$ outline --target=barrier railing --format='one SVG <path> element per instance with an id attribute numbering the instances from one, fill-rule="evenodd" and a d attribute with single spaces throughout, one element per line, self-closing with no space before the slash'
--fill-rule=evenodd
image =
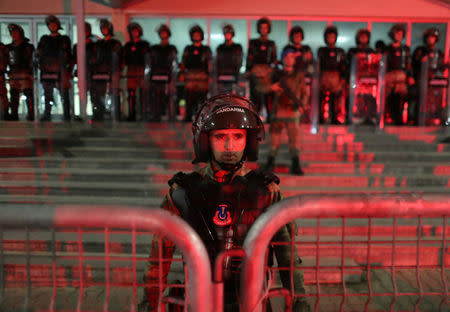
<path id="1" fill-rule="evenodd" d="M 171 302 L 180 303 L 180 300 L 162 297 L 163 291 L 168 287 L 183 287 L 186 291 L 186 299 L 181 301 L 185 311 L 211 311 L 211 268 L 206 250 L 197 234 L 182 220 L 161 209 L 94 206 L 63 206 L 53 207 L 25 206 L 21 205 L 10 209 L 0 209 L 0 239 L 2 243 L 0 254 L 0 307 L 2 311 L 16 310 L 33 311 L 107 311 L 111 310 L 136 311 L 141 300 L 140 294 L 145 287 L 152 286 L 159 289 L 160 295 L 158 301 L 159 311 L 165 311 L 165 305 Z M 159 240 L 167 239 L 174 243 L 181 252 L 185 263 L 185 285 L 171 285 L 163 281 L 164 277 L 159 272 L 158 285 L 141 282 L 143 276 L 138 271 L 149 261 L 158 262 L 160 267 L 168 262 L 172 263 L 177 260 L 181 264 L 181 258 L 169 260 L 163 251 L 159 250 L 157 259 L 149 258 L 148 248 L 152 240 L 152 235 L 156 235 Z M 69 292 L 61 292 L 65 288 L 70 288 Z"/>
<path id="2" fill-rule="evenodd" d="M 448 220 L 450 201 L 449 196 L 427 195 L 420 196 L 414 195 L 359 195 L 355 196 L 308 196 L 291 198 L 276 204 L 258 219 L 251 228 L 244 243 L 245 257 L 242 264 L 241 287 L 241 298 L 245 298 L 242 311 L 263 311 L 263 303 L 280 289 L 272 291 L 265 286 L 267 270 L 274 269 L 265 267 L 265 255 L 273 237 L 280 227 L 293 221 L 297 222 L 298 232 L 293 231 L 290 244 L 293 250 L 296 249 L 303 260 L 301 267 L 289 268 L 291 272 L 295 269 L 303 270 L 307 286 L 305 295 L 290 293 L 291 298 L 304 297 L 314 311 L 388 311 L 399 310 L 416 311 L 445 311 L 449 302 L 449 273 L 450 263 L 449 248 L 450 244 Z"/>

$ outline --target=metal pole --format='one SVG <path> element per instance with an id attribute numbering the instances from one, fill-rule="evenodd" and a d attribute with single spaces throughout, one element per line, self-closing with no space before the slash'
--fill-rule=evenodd
<path id="1" fill-rule="evenodd" d="M 77 60 L 78 80 L 78 84 L 80 104 L 80 116 L 84 121 L 87 116 L 86 112 L 87 98 L 86 67 L 86 57 L 85 59 L 86 51 L 85 32 L 84 9 L 84 0 L 76 0 L 76 12 L 77 34 Z"/>

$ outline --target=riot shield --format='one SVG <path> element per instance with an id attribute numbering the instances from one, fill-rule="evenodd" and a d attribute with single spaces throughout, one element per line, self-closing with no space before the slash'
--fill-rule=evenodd
<path id="1" fill-rule="evenodd" d="M 350 81 L 349 108 L 349 120 L 351 124 L 366 124 L 377 125 L 377 100 L 379 92 L 379 81 L 380 63 L 382 55 L 378 53 L 369 53 L 371 54 L 354 55 L 351 62 Z"/>
<path id="2" fill-rule="evenodd" d="M 316 134 L 319 130 L 319 115 L 320 111 L 319 102 L 319 86 L 320 66 L 320 62 L 321 61 L 317 60 L 314 66 L 314 70 L 312 75 L 311 86 L 311 98 L 310 96 L 311 108 L 310 116 L 311 124 L 311 133 Z"/>
<path id="3" fill-rule="evenodd" d="M 419 89 L 420 93 L 419 100 L 419 126 L 443 125 L 449 119 L 448 96 L 448 92 L 449 86 L 448 77 L 444 77 L 443 75 L 433 75 L 429 70 L 429 61 L 428 56 L 422 59 L 421 70 L 421 74 L 419 84 Z"/>

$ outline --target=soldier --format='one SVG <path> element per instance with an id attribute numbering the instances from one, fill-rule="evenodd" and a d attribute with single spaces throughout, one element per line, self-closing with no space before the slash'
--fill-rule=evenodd
<path id="1" fill-rule="evenodd" d="M 0 101 L 2 117 L 2 120 L 8 120 L 9 118 L 9 102 L 7 97 L 7 93 L 5 75 L 7 69 L 8 61 L 8 54 L 6 46 L 1 42 L 0 43 Z"/>
<path id="2" fill-rule="evenodd" d="M 364 57 L 371 53 L 375 51 L 369 46 L 371 33 L 368 29 L 359 29 L 357 33 L 356 32 L 355 41 L 357 46 L 349 49 L 347 56 L 348 58 L 348 63 L 350 63 L 354 55 L 360 55 Z"/>
<path id="3" fill-rule="evenodd" d="M 13 42 L 7 45 L 8 56 L 10 95 L 10 105 L 11 111 L 9 115 L 9 119 L 15 121 L 19 120 L 18 111 L 19 101 L 21 92 L 26 97 L 27 111 L 27 120 L 31 121 L 34 120 L 33 80 L 33 58 L 34 48 L 32 44 L 28 43 L 29 39 L 24 36 L 24 31 L 21 26 L 14 24 L 9 24 L 8 27 Z"/>
<path id="4" fill-rule="evenodd" d="M 120 42 L 113 38 L 114 33 L 113 26 L 107 19 L 100 19 L 100 27 L 103 37 L 95 43 L 93 60 L 88 63 L 92 64 L 91 79 L 92 88 L 91 91 L 91 99 L 93 103 L 93 120 L 103 120 L 105 110 L 106 94 L 109 93 L 111 97 L 112 108 L 115 114 L 114 118 L 119 121 L 121 115 L 120 102 L 120 81 L 122 66 L 122 46 Z"/>
<path id="5" fill-rule="evenodd" d="M 209 77 L 212 67 L 211 61 L 212 55 L 210 47 L 202 44 L 204 37 L 204 32 L 200 26 L 196 25 L 191 28 L 189 32 L 192 44 L 187 46 L 184 51 L 181 65 L 180 66 L 180 80 L 185 83 L 184 89 L 185 89 L 186 110 L 185 121 L 190 123 L 192 120 L 192 114 L 197 112 L 198 106 L 201 103 L 205 100 L 209 89 L 210 75 Z"/>
<path id="6" fill-rule="evenodd" d="M 303 29 L 299 26 L 295 26 L 290 29 L 289 37 L 290 43 L 283 48 L 283 52 L 288 49 L 294 49 L 295 51 L 296 57 L 295 70 L 302 72 L 306 74 L 311 74 L 313 70 L 312 66 L 313 62 L 313 55 L 311 49 L 308 45 L 303 45 L 302 42 L 304 39 L 304 34 Z"/>
<path id="7" fill-rule="evenodd" d="M 304 73 L 295 69 L 298 64 L 297 50 L 290 48 L 285 48 L 282 54 L 283 69 L 274 71 L 272 75 L 272 81 L 271 90 L 275 93 L 273 101 L 270 124 L 270 148 L 269 155 L 266 166 L 266 170 L 273 171 L 275 166 L 275 159 L 280 145 L 282 129 L 286 128 L 288 134 L 289 146 L 289 150 L 291 158 L 291 164 L 290 173 L 297 175 L 302 175 L 304 174 L 301 168 L 299 159 L 300 149 L 300 123 L 301 111 L 306 105 L 308 101 L 308 97 L 305 80 Z"/>
<path id="8" fill-rule="evenodd" d="M 385 53 L 387 56 L 386 91 L 386 122 L 401 125 L 403 124 L 404 105 L 406 101 L 408 91 L 406 86 L 414 84 L 411 71 L 410 50 L 408 46 L 402 44 L 402 41 L 406 33 L 405 25 L 397 24 L 393 26 L 389 32 L 389 36 L 392 40 L 392 43 L 386 47 Z"/>
<path id="9" fill-rule="evenodd" d="M 146 41 L 141 39 L 143 32 L 142 27 L 136 23 L 130 23 L 127 27 L 130 40 L 125 45 L 123 51 L 124 61 L 127 68 L 126 73 L 127 79 L 128 101 L 128 121 L 136 121 L 136 93 L 139 87 L 139 92 L 140 106 L 142 113 L 144 110 L 144 105 L 148 90 L 144 77 L 146 65 L 148 67 L 150 56 L 150 44 Z"/>
<path id="10" fill-rule="evenodd" d="M 189 223 L 199 235 L 205 245 L 212 265 L 219 253 L 228 250 L 241 248 L 249 228 L 260 214 L 271 205 L 283 199 L 278 185 L 279 179 L 270 172 L 249 170 L 245 164 L 246 160 L 253 161 L 257 159 L 259 142 L 264 138 L 264 127 L 256 110 L 251 102 L 242 97 L 230 94 L 223 94 L 207 100 L 202 107 L 193 125 L 195 163 L 206 162 L 206 167 L 190 174 L 179 172 L 169 181 L 170 189 L 161 206 L 172 213 L 179 216 Z M 303 272 L 298 269 L 301 263 L 296 251 L 291 252 L 289 231 L 292 225 L 290 224 L 281 228 L 273 240 L 284 244 L 277 244 L 274 249 L 279 267 L 288 268 L 279 272 L 283 286 L 296 294 L 304 294 Z M 223 266 L 225 280 L 224 291 L 224 311 L 239 311 L 238 298 L 240 277 L 239 270 L 239 258 L 228 258 Z M 161 275 L 165 284 L 170 268 L 170 262 L 165 261 L 162 265 L 150 260 L 144 277 L 146 284 L 157 285 Z M 146 306 L 147 311 L 158 311 L 159 296 L 164 290 L 154 286 L 148 286 L 145 290 L 145 302 L 141 307 Z M 153 237 L 150 259 L 158 258 L 158 253 L 161 247 L 165 259 L 171 259 L 175 248 L 172 242 L 161 240 L 163 245 L 159 247 L 158 238 Z M 295 298 L 293 311 L 308 311 L 308 305 L 303 298 Z M 293 264 L 296 270 L 290 270 Z"/>
<path id="11" fill-rule="evenodd" d="M 337 28 L 333 26 L 326 27 L 324 34 L 324 39 L 327 46 L 319 48 L 318 57 L 320 64 L 320 120 L 322 123 L 343 124 L 346 120 L 346 113 L 344 89 L 347 68 L 346 63 L 344 50 L 335 46 L 338 34 Z"/>
<path id="12" fill-rule="evenodd" d="M 51 121 L 51 111 L 54 104 L 53 90 L 56 88 L 59 90 L 63 107 L 64 121 L 70 121 L 70 112 L 71 106 L 69 96 L 69 90 L 71 86 L 72 71 L 74 64 L 74 60 L 72 54 L 72 47 L 70 38 L 65 35 L 61 35 L 58 31 L 62 29 L 59 19 L 52 15 L 46 17 L 47 26 L 51 34 L 42 36 L 37 47 L 39 65 L 41 72 L 41 82 L 44 90 L 45 102 L 45 111 L 40 121 Z"/>
<path id="13" fill-rule="evenodd" d="M 432 79 L 436 77 L 443 77 L 443 72 L 447 67 L 445 63 L 445 56 L 443 52 L 436 48 L 436 44 L 439 40 L 439 30 L 436 28 L 429 28 L 423 32 L 423 41 L 424 45 L 417 48 L 414 52 L 412 58 L 412 67 L 414 79 L 416 83 L 412 91 L 410 105 L 413 105 L 409 110 L 410 115 L 409 120 L 411 124 L 418 124 L 419 107 L 419 88 L 421 81 L 421 76 L 422 62 L 428 59 L 428 79 Z"/>
<path id="14" fill-rule="evenodd" d="M 92 86 L 91 81 L 91 67 L 94 56 L 95 43 L 98 38 L 92 35 L 92 31 L 91 24 L 85 21 L 85 45 L 86 53 L 85 51 L 86 67 L 86 84 L 87 90 L 91 90 Z M 74 62 L 77 63 L 77 44 L 75 44 L 73 48 Z M 75 71 L 75 76 L 79 75 L 78 74 L 78 66 Z M 92 96 L 92 92 L 90 91 L 90 92 Z"/>
<path id="15" fill-rule="evenodd" d="M 236 85 L 239 80 L 239 74 L 242 63 L 243 54 L 242 45 L 233 42 L 233 39 L 235 32 L 233 25 L 228 24 L 223 27 L 223 33 L 226 41 L 223 44 L 219 45 L 216 51 L 215 66 L 216 72 L 217 92 L 220 93 L 231 92 L 236 93 Z"/>
<path id="16" fill-rule="evenodd" d="M 152 118 L 151 116 L 151 121 L 160 121 L 169 103 L 172 104 L 169 108 L 169 117 L 174 120 L 175 116 L 175 109 L 170 97 L 174 94 L 173 77 L 178 65 L 177 55 L 178 51 L 174 45 L 170 44 L 169 39 L 171 35 L 171 30 L 167 25 L 163 24 L 157 29 L 157 31 L 161 40 L 159 44 L 152 46 L 151 51 L 150 64 L 151 70 L 150 75 L 151 86 L 150 90 L 151 94 L 150 101 Z"/>
<path id="17" fill-rule="evenodd" d="M 256 106 L 259 113 L 264 106 L 269 117 L 270 107 L 270 93 L 263 93 L 270 89 L 266 87 L 271 85 L 271 72 L 277 65 L 276 45 L 274 41 L 268 39 L 268 36 L 271 31 L 271 22 L 266 16 L 257 20 L 257 30 L 260 35 L 259 38 L 250 40 L 247 58 L 246 70 L 250 85 L 250 98 Z"/>

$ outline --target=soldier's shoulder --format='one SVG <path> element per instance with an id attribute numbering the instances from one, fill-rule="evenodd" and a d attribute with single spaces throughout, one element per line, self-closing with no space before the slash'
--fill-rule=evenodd
<path id="1" fill-rule="evenodd" d="M 169 186 L 173 187 L 177 187 L 179 186 L 185 188 L 196 184 L 203 179 L 201 174 L 197 172 L 186 173 L 179 171 L 181 172 L 176 173 L 168 182 Z"/>
<path id="2" fill-rule="evenodd" d="M 269 171 L 262 169 L 254 169 L 256 170 L 252 170 L 248 173 L 247 173 L 245 177 L 251 182 L 265 186 L 267 186 L 273 183 L 277 185 L 280 183 L 280 178 L 271 171 Z"/>

